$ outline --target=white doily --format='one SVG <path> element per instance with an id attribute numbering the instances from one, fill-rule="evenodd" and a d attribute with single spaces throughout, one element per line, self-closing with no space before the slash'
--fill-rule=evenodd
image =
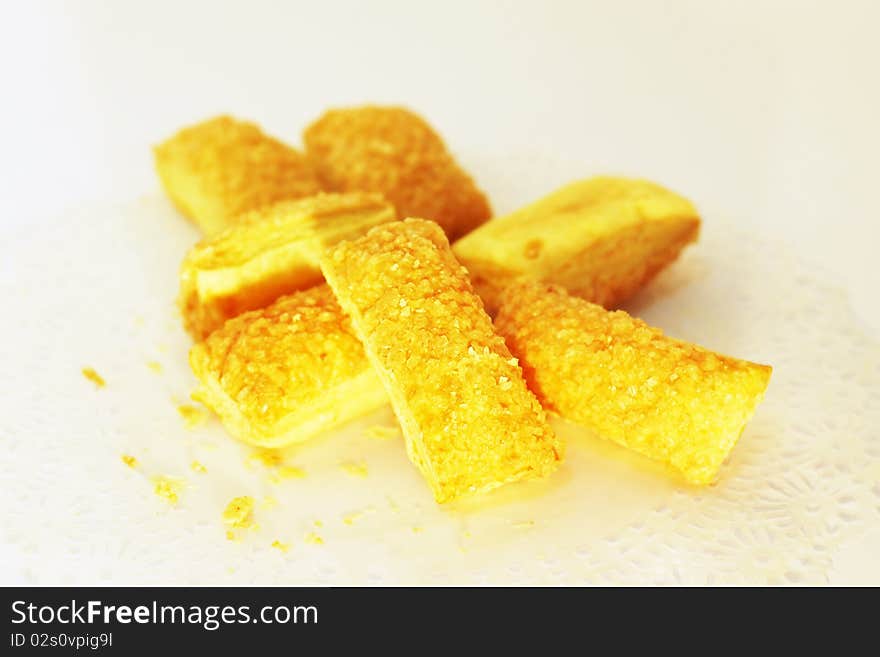
<path id="1" fill-rule="evenodd" d="M 195 384 L 185 359 L 189 344 L 174 310 L 178 263 L 197 234 L 158 195 L 127 205 L 86 207 L 14 235 L 2 244 L 0 291 L 5 308 L 0 353 L 5 375 L 0 431 L 4 507 L 0 538 L 2 583 L 168 584 L 615 583 L 822 583 L 839 547 L 880 524 L 880 347 L 859 329 L 844 292 L 827 285 L 820 270 L 798 259 L 785 244 L 766 244 L 734 228 L 734 223 L 707 211 L 702 240 L 627 307 L 666 332 L 736 356 L 774 365 L 770 390 L 714 488 L 688 489 L 648 462 L 560 422 L 557 428 L 570 442 L 565 468 L 547 482 L 507 487 L 488 498 L 440 509 L 404 453 L 400 437 L 371 438 L 369 427 L 395 424 L 389 408 L 285 454 L 285 462 L 302 468 L 307 476 L 271 483 L 272 468 L 246 460 L 250 450 L 229 440 L 215 419 L 194 430 L 186 429 L 177 410 Z M 219 515 L 232 496 L 254 495 L 259 528 L 243 532 L 242 541 L 228 541 Z M 187 482 L 175 509 L 153 495 L 151 476 L 178 476 Z M 518 190 L 503 209 L 551 187 L 537 181 Z M 98 390 L 79 370 L 92 365 L 108 382 Z M 121 454 L 133 454 L 141 464 L 133 471 L 120 462 Z M 342 466 L 352 463 L 366 465 L 366 478 Z M 208 473 L 192 472 L 191 461 L 203 462 Z M 291 545 L 287 552 L 270 547 L 274 539 Z M 309 532 L 321 537 L 323 545 L 306 541 Z"/>

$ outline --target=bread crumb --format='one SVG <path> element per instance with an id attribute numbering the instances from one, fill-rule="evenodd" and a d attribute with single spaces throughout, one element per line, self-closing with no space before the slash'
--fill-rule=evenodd
<path id="1" fill-rule="evenodd" d="M 95 384 L 99 388 L 105 387 L 106 383 L 104 379 L 93 368 L 89 367 L 84 367 L 81 371 L 84 377 Z"/>
<path id="2" fill-rule="evenodd" d="M 259 449 L 254 451 L 247 457 L 246 464 L 251 467 L 254 463 L 258 463 L 270 468 L 280 466 L 282 465 L 283 459 L 280 451 L 269 449 Z"/>
<path id="3" fill-rule="evenodd" d="M 225 509 L 222 515 L 223 522 L 233 528 L 247 529 L 253 525 L 253 515 L 254 499 L 250 496 L 241 496 L 232 499 Z"/>
<path id="4" fill-rule="evenodd" d="M 323 523 L 321 520 L 317 519 L 313 522 L 314 526 L 319 528 L 323 527 Z"/>
<path id="5" fill-rule="evenodd" d="M 197 473 L 203 474 L 207 472 L 207 468 L 203 464 L 194 459 L 190 465 L 191 470 Z"/>
<path id="6" fill-rule="evenodd" d="M 271 547 L 277 549 L 283 553 L 287 553 L 290 548 L 290 544 L 282 542 L 278 540 L 274 540 L 271 544 Z"/>
<path id="7" fill-rule="evenodd" d="M 148 361 L 147 366 L 151 371 L 157 374 L 162 373 L 163 369 L 162 364 L 157 361 Z"/>
<path id="8" fill-rule="evenodd" d="M 180 479 L 166 476 L 157 476 L 153 478 L 154 488 L 154 493 L 171 505 L 176 505 L 179 500 L 179 496 L 184 486 L 184 481 Z"/>
<path id="9" fill-rule="evenodd" d="M 313 532 L 307 532 L 304 538 L 305 542 L 314 545 L 323 545 L 324 541 L 322 537 L 317 534 Z"/>
<path id="10" fill-rule="evenodd" d="M 365 478 L 368 476 L 368 469 L 365 463 L 361 462 L 349 462 L 341 462 L 340 466 L 344 471 L 350 475 L 358 477 Z"/>
<path id="11" fill-rule="evenodd" d="M 204 424 L 207 419 L 207 413 L 202 409 L 192 405 L 186 404 L 179 404 L 177 407 L 178 412 L 184 420 L 185 424 L 188 429 L 193 429 Z"/>
<path id="12" fill-rule="evenodd" d="M 424 530 L 424 528 L 420 526 L 413 526 L 412 528 L 412 532 L 416 534 L 422 533 Z"/>
<path id="13" fill-rule="evenodd" d="M 137 459 L 133 456 L 124 454 L 120 457 L 123 463 L 130 468 L 135 468 L 138 464 Z"/>

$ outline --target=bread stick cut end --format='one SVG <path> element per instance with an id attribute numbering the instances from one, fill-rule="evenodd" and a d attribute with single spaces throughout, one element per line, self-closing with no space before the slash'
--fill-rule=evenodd
<path id="1" fill-rule="evenodd" d="M 352 318 L 353 326 L 389 396 L 404 433 L 408 454 L 426 479 L 440 504 L 522 479 L 547 475 L 558 467 L 563 451 L 536 398 L 527 388 L 519 366 L 493 328 L 461 265 L 454 258 L 444 233 L 436 223 L 417 219 L 381 225 L 355 241 L 342 242 L 327 253 L 321 266 L 342 307 Z"/>
<path id="2" fill-rule="evenodd" d="M 661 270 L 675 260 L 686 245 L 696 240 L 699 234 L 700 218 L 694 206 L 685 198 L 649 181 L 609 177 L 598 177 L 570 184 L 509 215 L 490 221 L 454 244 L 453 250 L 470 272 L 475 287 L 492 315 L 498 309 L 500 292 L 510 283 L 521 278 L 561 285 L 573 294 L 607 307 L 614 307 L 626 300 L 646 284 Z"/>
<path id="3" fill-rule="evenodd" d="M 215 234 L 233 223 L 242 213 L 285 199 L 293 199 L 316 194 L 320 189 L 315 173 L 303 155 L 294 149 L 263 133 L 257 125 L 227 116 L 220 116 L 185 128 L 153 149 L 156 171 L 167 194 L 182 213 L 191 220 L 207 235 Z"/>
<path id="4" fill-rule="evenodd" d="M 457 164 L 441 138 L 423 118 L 411 111 L 398 107 L 365 106 L 328 111 L 306 129 L 304 139 L 308 156 L 315 166 L 321 183 L 330 191 L 371 191 L 381 193 L 395 205 L 401 217 L 414 216 L 432 219 L 442 226 L 451 240 L 464 235 L 489 219 L 491 210 L 485 195 L 478 188 L 471 177 Z"/>
<path id="5" fill-rule="evenodd" d="M 671 338 L 622 311 L 609 311 L 566 293 L 561 287 L 531 282 L 518 282 L 505 289 L 495 324 L 523 366 L 527 381 L 546 409 L 648 457 L 674 467 L 689 483 L 701 485 L 712 483 L 762 399 L 773 368 L 707 351 L 701 347 Z"/>
<path id="6" fill-rule="evenodd" d="M 187 255 L 181 268 L 178 303 L 187 329 L 197 340 L 205 338 L 227 320 L 249 310 L 265 307 L 280 296 L 317 285 L 324 280 L 318 263 L 323 250 L 340 240 L 363 234 L 368 228 L 396 218 L 394 208 L 378 194 L 322 194 L 297 200 L 283 201 L 246 213 L 235 224 L 197 244 Z"/>
<path id="7" fill-rule="evenodd" d="M 190 351 L 190 364 L 201 385 L 194 396 L 215 411 L 231 435 L 242 441 L 256 446 L 276 448 L 303 441 L 381 406 L 388 398 L 373 373 L 360 342 L 353 334 L 348 320 L 325 285 L 311 289 L 281 298 L 267 308 L 248 312 L 231 320 Z"/>

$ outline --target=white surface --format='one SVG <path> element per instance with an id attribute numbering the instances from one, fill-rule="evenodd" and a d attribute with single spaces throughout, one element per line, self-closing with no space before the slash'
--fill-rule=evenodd
<path id="1" fill-rule="evenodd" d="M 6 81 L 0 151 L 0 218 L 3 234 L 0 273 L 7 314 L 0 351 L 9 389 L 0 397 L 3 489 L 10 492 L 0 534 L 0 582 L 364 582 L 801 581 L 880 582 L 876 551 L 880 500 L 876 291 L 880 204 L 875 189 L 880 136 L 878 5 L 872 2 L 466 3 L 269 4 L 155 3 L 21 3 L 0 8 L 0 72 Z M 282 506 L 263 513 L 261 533 L 240 545 L 223 540 L 218 513 L 231 494 L 268 492 L 264 473 L 242 466 L 242 452 L 214 424 L 193 435 L 183 430 L 169 397 L 185 396 L 192 384 L 184 359 L 186 341 L 172 314 L 176 267 L 195 234 L 160 198 L 148 147 L 181 125 L 224 110 L 252 119 L 293 143 L 304 125 L 328 106 L 371 101 L 405 103 L 427 115 L 503 213 L 575 177 L 616 171 L 654 178 L 693 198 L 705 213 L 705 240 L 633 307 L 670 333 L 777 366 L 771 389 L 718 488 L 695 497 L 615 451 L 574 435 L 571 462 L 544 494 L 482 510 L 438 512 L 395 444 L 362 439 L 356 424 L 345 436 L 327 437 L 290 458 L 307 464 L 311 476 L 274 492 Z M 193 484 L 178 511 L 164 512 L 141 475 L 182 473 Z M 367 480 L 351 479 L 336 466 L 344 458 L 366 459 L 371 469 Z M 109 388 L 95 393 L 78 373 L 88 363 L 108 376 Z M 301 536 L 314 519 L 324 520 L 325 546 L 305 546 Z M 215 462 L 206 480 L 185 471 L 195 453 Z M 142 473 L 125 470 L 118 458 L 125 449 L 142 456 Z M 339 515 L 371 505 L 376 510 L 349 528 Z M 295 543 L 286 558 L 265 547 L 275 537 Z M 37 251 L 31 234 L 49 235 L 52 253 Z M 165 374 L 157 378 L 143 363 L 162 360 Z M 512 527 L 523 520 L 537 521 L 530 531 Z M 395 514 L 386 496 L 402 496 Z"/>

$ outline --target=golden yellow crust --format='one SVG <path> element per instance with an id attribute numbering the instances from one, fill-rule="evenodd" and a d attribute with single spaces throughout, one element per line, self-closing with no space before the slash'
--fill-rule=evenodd
<path id="1" fill-rule="evenodd" d="M 621 311 L 612 312 L 567 294 L 561 287 L 529 282 L 514 283 L 503 293 L 496 326 L 520 361 L 529 384 L 547 409 L 646 456 L 677 468 L 690 483 L 711 484 L 763 396 L 772 371 L 770 367 L 727 357 L 670 337 Z"/>
<path id="2" fill-rule="evenodd" d="M 490 221 L 454 244 L 453 251 L 470 272 L 475 287 L 491 314 L 497 309 L 499 296 L 504 287 L 519 278 L 563 285 L 571 293 L 606 307 L 613 307 L 627 299 L 675 259 L 687 244 L 697 239 L 701 222 L 696 210 L 688 200 L 656 184 L 642 180 L 607 177 L 598 177 L 570 184 L 509 215 Z"/>
<path id="3" fill-rule="evenodd" d="M 491 217 L 491 209 L 485 196 L 466 172 L 457 165 L 442 140 L 426 121 L 414 113 L 402 108 L 367 106 L 328 111 L 305 130 L 304 140 L 310 160 L 314 163 L 320 180 L 328 189 L 336 191 L 372 191 L 381 193 L 396 206 L 400 217 L 415 216 L 432 219 L 442 226 L 451 240 L 465 234 Z"/>
<path id="4" fill-rule="evenodd" d="M 243 215 L 236 224 L 196 245 L 187 255 L 181 268 L 181 284 L 178 302 L 186 329 L 198 340 L 204 338 L 230 318 L 249 310 L 265 307 L 280 296 L 319 284 L 323 279 L 319 265 L 322 250 L 340 240 L 358 236 L 371 227 L 395 219 L 395 209 L 378 194 L 353 193 L 349 194 L 323 194 L 292 201 L 281 201 Z"/>
<path id="5" fill-rule="evenodd" d="M 300 198 L 318 193 L 320 188 L 314 172 L 302 154 L 279 141 L 266 135 L 253 123 L 240 121 L 228 116 L 220 116 L 183 129 L 169 139 L 154 148 L 156 170 L 167 193 L 182 213 L 193 221 L 209 236 L 232 224 L 244 212 L 262 207 L 279 200 Z"/>
<path id="6" fill-rule="evenodd" d="M 404 433 L 409 457 L 424 474 L 438 502 L 445 502 L 465 494 L 486 490 L 523 478 L 546 475 L 556 468 L 563 451 L 534 395 L 527 388 L 521 370 L 492 325 L 461 266 L 451 252 L 448 242 L 438 224 L 422 220 L 410 219 L 378 226 L 356 241 L 344 242 L 329 250 L 322 263 L 326 278 L 353 324 L 389 396 Z"/>
<path id="7" fill-rule="evenodd" d="M 387 398 L 346 318 L 328 287 L 324 285 L 281 298 L 266 308 L 247 312 L 231 320 L 190 351 L 190 364 L 201 385 L 193 396 L 214 410 L 230 433 L 244 442 L 263 447 L 279 447 L 304 440 L 382 405 Z"/>

